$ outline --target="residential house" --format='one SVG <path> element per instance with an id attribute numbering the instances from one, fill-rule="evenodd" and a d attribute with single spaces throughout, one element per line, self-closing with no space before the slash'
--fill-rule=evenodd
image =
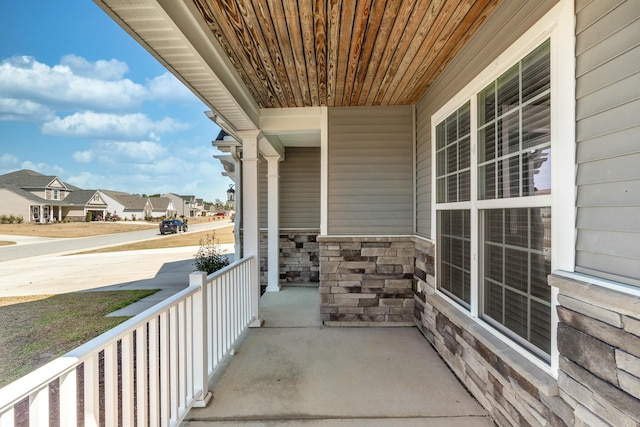
<path id="1" fill-rule="evenodd" d="M 180 195 L 173 193 L 169 193 L 161 196 L 171 199 L 175 208 L 177 217 L 182 217 L 186 218 L 198 216 L 201 209 L 198 208 L 197 199 L 192 195 Z"/>
<path id="2" fill-rule="evenodd" d="M 154 218 L 173 218 L 176 214 L 176 210 L 171 199 L 167 197 L 150 197 L 149 200 L 151 204 L 152 208 L 152 212 L 151 216 Z"/>
<path id="3" fill-rule="evenodd" d="M 126 220 L 144 220 L 145 218 L 152 217 L 153 212 L 153 208 L 149 198 L 111 190 L 99 190 L 107 204 L 107 211 L 111 214 L 115 214 Z"/>
<path id="4" fill-rule="evenodd" d="M 77 221 L 85 221 L 89 213 L 92 220 L 96 220 L 106 217 L 107 205 L 100 191 L 96 190 L 88 190 L 76 189 L 66 196 L 62 208 L 62 218 Z"/>
<path id="5" fill-rule="evenodd" d="M 213 143 L 226 154 L 225 174 L 236 179 L 236 200 L 242 228 L 241 254 L 261 256 L 268 291 L 279 291 L 280 281 L 319 280 L 321 318 L 328 324 L 415 325 L 499 425 L 635 425 L 640 423 L 640 182 L 640 2 L 635 0 L 427 1 L 269 2 L 269 7 L 250 2 L 142 0 L 133 4 L 116 0 L 94 0 L 209 106 L 208 116 L 231 137 Z M 254 292 L 260 292 L 256 266 Z"/>
<path id="6" fill-rule="evenodd" d="M 65 183 L 57 176 L 47 176 L 31 170 L 21 170 L 0 175 L 0 214 L 20 216 L 27 222 L 38 222 L 42 223 L 67 220 L 74 221 L 85 221 L 88 212 L 95 218 L 104 214 L 106 206 L 97 190 L 82 190 L 76 187 Z"/>

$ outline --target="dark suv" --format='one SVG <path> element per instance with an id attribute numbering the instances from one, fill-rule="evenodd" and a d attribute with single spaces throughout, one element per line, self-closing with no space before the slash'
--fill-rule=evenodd
<path id="1" fill-rule="evenodd" d="M 169 220 L 164 220 L 159 224 L 159 228 L 160 234 L 171 233 L 177 233 L 180 231 L 187 232 L 188 228 L 187 224 L 179 220 L 175 219 Z"/>

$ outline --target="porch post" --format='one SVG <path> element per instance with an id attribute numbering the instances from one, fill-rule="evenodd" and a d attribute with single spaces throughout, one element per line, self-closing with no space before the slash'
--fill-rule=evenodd
<path id="1" fill-rule="evenodd" d="M 260 281 L 259 274 L 260 258 L 259 213 L 259 207 L 258 141 L 261 131 L 243 131 L 239 133 L 242 138 L 243 152 L 242 157 L 243 171 L 242 175 L 243 201 L 242 217 L 244 256 L 256 256 L 256 262 L 252 264 L 251 279 L 252 290 L 251 309 L 251 327 L 261 327 L 261 321 L 259 315 Z"/>
<path id="2" fill-rule="evenodd" d="M 279 168 L 280 156 L 270 156 L 265 158 L 268 163 L 268 236 L 268 279 L 267 292 L 280 292 L 279 277 L 279 183 Z"/>
<path id="3" fill-rule="evenodd" d="M 234 249 L 236 260 L 243 258 L 243 246 L 240 232 L 242 227 L 242 216 L 243 208 L 242 197 L 243 193 L 241 156 L 238 147 L 234 146 L 231 149 L 231 154 L 235 164 L 234 169 L 235 177 L 234 175 L 235 189 L 236 191 L 234 205 L 235 216 L 234 233 L 235 245 Z"/>

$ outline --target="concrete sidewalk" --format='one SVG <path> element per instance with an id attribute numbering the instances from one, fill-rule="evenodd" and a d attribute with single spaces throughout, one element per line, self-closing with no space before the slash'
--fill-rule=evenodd
<path id="1" fill-rule="evenodd" d="M 493 426 L 492 421 L 481 407 L 461 385 L 416 328 L 371 328 L 323 327 L 319 318 L 319 297 L 317 288 L 302 288 L 286 287 L 279 293 L 268 293 L 261 300 L 261 316 L 264 320 L 263 328 L 251 329 L 224 371 L 209 385 L 214 397 L 207 408 L 190 410 L 182 427 L 222 426 L 448 426 Z"/>

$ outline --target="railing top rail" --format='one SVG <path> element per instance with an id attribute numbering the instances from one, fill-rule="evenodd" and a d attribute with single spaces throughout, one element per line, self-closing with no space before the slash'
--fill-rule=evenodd
<path id="1" fill-rule="evenodd" d="M 196 286 L 190 286 L 159 303 L 73 350 L 0 389 L 0 411 L 16 403 L 34 391 L 42 388 L 58 377 L 70 371 L 92 355 L 100 351 L 111 343 L 116 342 L 150 320 L 162 313 L 193 294 L 199 292 L 200 288 Z M 207 276 L 206 282 L 212 281 L 250 261 L 255 256 L 248 256 L 237 261 L 226 267 Z"/>

